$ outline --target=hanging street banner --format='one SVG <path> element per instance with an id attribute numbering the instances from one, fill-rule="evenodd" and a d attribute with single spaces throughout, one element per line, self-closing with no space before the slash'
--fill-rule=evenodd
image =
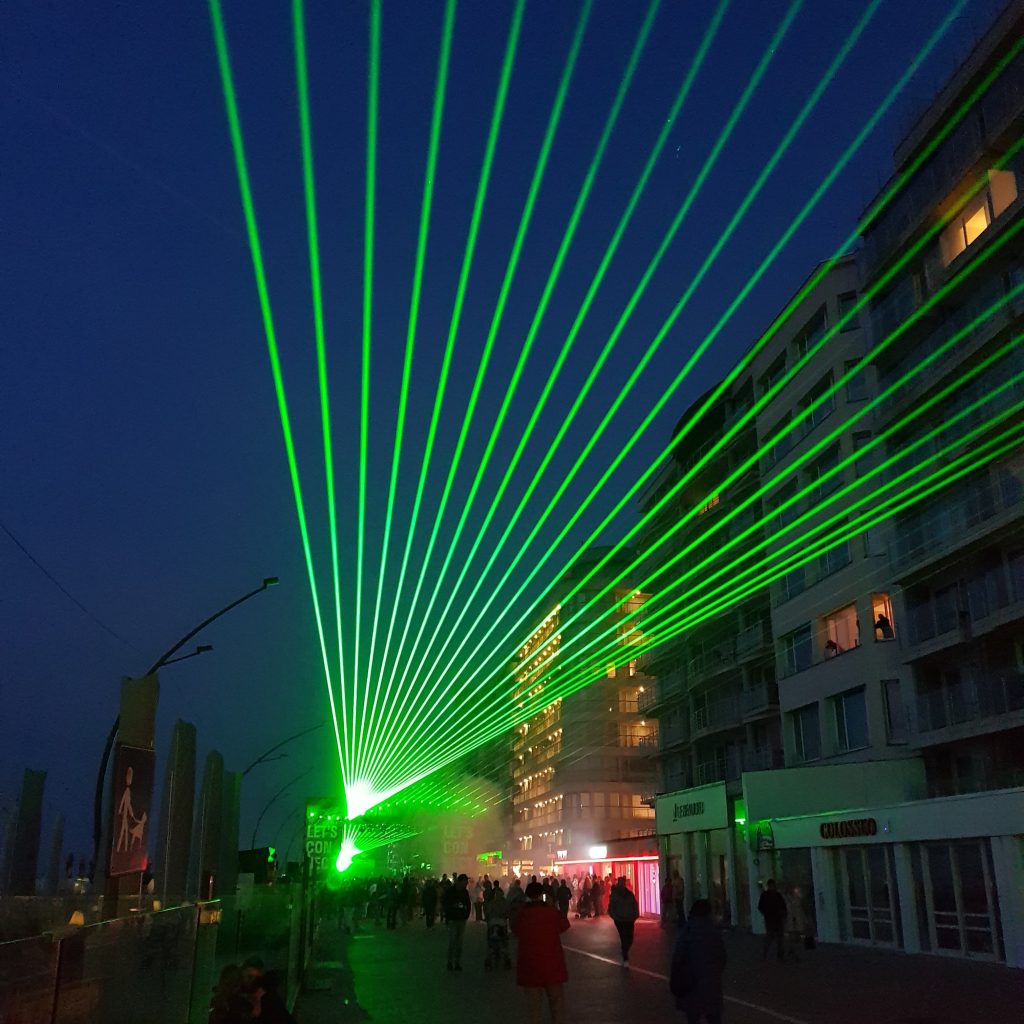
<path id="1" fill-rule="evenodd" d="M 148 845 L 154 785 L 154 750 L 118 744 L 115 751 L 113 782 L 113 813 L 111 823 L 111 844 L 108 873 L 111 877 L 145 871 L 148 859 Z"/>

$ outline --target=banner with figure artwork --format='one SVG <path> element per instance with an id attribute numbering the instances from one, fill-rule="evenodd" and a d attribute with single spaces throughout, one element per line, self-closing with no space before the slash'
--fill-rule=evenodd
<path id="1" fill-rule="evenodd" d="M 117 744 L 114 762 L 113 789 L 113 815 L 111 823 L 111 846 L 108 872 L 111 877 L 145 870 L 148 859 L 148 845 L 154 781 L 154 754 L 153 750 Z"/>

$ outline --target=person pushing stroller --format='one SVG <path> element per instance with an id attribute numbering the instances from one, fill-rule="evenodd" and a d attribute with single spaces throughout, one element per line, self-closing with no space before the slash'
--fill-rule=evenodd
<path id="1" fill-rule="evenodd" d="M 496 969 L 500 964 L 506 969 L 512 967 L 509 955 L 509 903 L 499 883 L 495 880 L 490 898 L 484 904 L 483 910 L 487 931 L 487 955 L 485 961 L 485 970 Z"/>

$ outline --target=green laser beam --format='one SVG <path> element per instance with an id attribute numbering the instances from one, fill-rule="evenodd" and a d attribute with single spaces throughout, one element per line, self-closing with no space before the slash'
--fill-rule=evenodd
<path id="1" fill-rule="evenodd" d="M 230 61 L 230 57 L 220 0 L 208 0 L 221 84 L 247 236 L 272 376 L 304 556 L 325 673 L 325 678 L 340 762 L 345 763 L 333 693 L 333 687 L 308 533 L 307 524 L 275 329 L 244 145 L 243 135 Z"/>
<path id="2" fill-rule="evenodd" d="M 341 767 L 342 779 L 347 779 L 351 762 L 352 751 L 348 744 L 349 731 L 345 673 L 344 666 L 337 523 L 325 335 L 317 221 L 307 59 L 306 54 L 303 0 L 293 0 L 292 12 L 303 175 L 304 202 L 306 218 L 320 402 L 331 547 L 331 558 L 337 634 L 339 682 L 342 710 L 341 734 L 345 737 Z"/>
<path id="3" fill-rule="evenodd" d="M 526 493 L 531 495 L 554 455 L 555 449 L 571 425 L 586 396 L 622 334 L 635 308 L 680 228 L 754 94 L 776 52 L 802 5 L 803 0 L 794 0 L 789 7 L 714 143 L 702 166 L 631 296 L 612 333 L 590 371 L 583 389 L 577 394 L 553 445 L 549 449 Z M 524 547 L 529 545 L 560 500 L 580 464 L 574 464 L 573 470 L 560 486 L 556 496 L 549 504 L 545 514 L 536 522 Z M 409 741 L 422 730 L 424 721 L 422 713 L 410 730 Z M 597 443 L 600 433 L 588 442 L 587 453 Z M 443 673 L 434 688 L 445 678 Z M 601 423 L 606 425 L 607 417 Z"/>
<path id="4" fill-rule="evenodd" d="M 376 641 L 393 519 L 401 452 L 407 409 L 414 349 L 418 323 L 427 245 L 446 91 L 448 78 L 456 9 L 456 0 L 446 0 L 432 112 L 409 312 L 398 409 L 377 589 L 374 610 L 367 678 L 372 678 Z M 365 732 L 372 734 L 375 730 L 377 689 Z M 361 761 L 353 774 L 358 779 L 366 769 Z"/>
<path id="5" fill-rule="evenodd" d="M 483 468 L 490 460 L 500 431 L 509 410 L 537 334 L 573 239 L 627 93 L 659 8 L 660 0 L 652 0 L 641 28 L 609 114 L 549 274 L 489 437 L 477 472 L 463 506 L 455 536 L 461 535 L 483 479 Z M 449 596 L 427 644 L 421 665 L 432 648 L 459 592 L 463 582 L 519 460 L 539 412 L 536 412 L 508 467 L 456 582 L 449 589 Z M 454 539 L 449 546 L 449 553 L 435 587 L 436 596 L 455 549 Z M 410 691 L 415 687 L 419 674 L 418 668 L 409 684 Z M 667 126 L 662 133 L 662 145 L 668 134 Z"/>
<path id="6" fill-rule="evenodd" d="M 492 166 L 519 39 L 526 0 L 517 0 L 509 31 L 479 179 L 476 191 L 467 241 L 460 271 L 452 317 L 450 323 L 434 402 L 408 531 L 386 638 L 382 666 L 386 662 L 399 605 L 398 596 L 403 588 L 424 491 L 454 349 L 455 338 L 460 320 L 488 188 Z M 392 671 L 385 697 L 386 704 L 394 677 Z M 382 680 L 378 677 L 377 686 L 378 691 Z"/>
<path id="7" fill-rule="evenodd" d="M 863 219 L 866 221 L 874 220 L 873 219 L 895 193 L 895 192 L 909 176 L 911 174 L 915 172 L 917 168 L 923 160 L 927 158 L 934 149 L 934 146 L 931 146 L 922 153 L 917 161 L 907 170 L 906 174 L 900 176 L 900 178 L 892 188 L 888 190 L 885 196 L 877 203 L 873 207 L 868 216 Z M 968 100 L 967 102 L 957 115 L 953 118 L 943 131 L 939 133 L 939 138 L 933 141 L 936 146 L 959 120 L 970 104 L 973 100 Z M 975 92 L 981 91 L 1001 69 L 996 69 L 990 77 L 988 82 L 983 82 L 981 88 Z M 902 80 L 890 94 L 890 101 L 894 98 L 898 91 L 902 86 Z M 939 33 L 934 34 L 929 43 L 929 45 L 933 45 L 937 40 L 938 35 L 946 26 L 940 27 Z M 861 133 L 861 137 L 874 125 L 870 121 L 869 124 Z M 860 233 L 864 226 L 862 221 L 862 223 L 855 232 L 853 237 Z M 482 645 L 483 641 L 478 645 L 473 654 L 477 653 Z M 735 309 L 735 302 L 727 313 L 728 314 Z M 718 324 L 720 330 L 724 324 L 724 319 Z M 767 262 L 762 264 L 762 273 L 767 263 Z M 451 661 L 446 668 L 446 670 L 451 667 Z M 810 284 L 812 285 L 818 283 L 814 281 Z M 800 299 L 804 296 L 801 295 L 796 298 Z M 493 632 L 493 628 L 487 633 Z M 877 121 L 877 114 L 876 117 L 873 121 Z M 469 656 L 472 660 L 473 655 Z M 777 245 L 775 251 L 777 251 L 778 247 Z M 794 300 L 794 304 L 798 301 Z M 524 620 L 527 616 L 523 616 Z"/>
<path id="8" fill-rule="evenodd" d="M 362 626 L 362 599 L 365 547 L 371 358 L 372 354 L 372 293 L 374 254 L 377 137 L 378 129 L 380 61 L 381 0 L 370 0 L 368 81 L 367 90 L 367 134 L 365 176 L 363 278 L 362 301 L 362 350 L 360 392 L 359 493 L 357 515 L 357 548 L 353 674 L 355 693 L 360 685 L 360 642 Z M 356 721 L 353 715 L 353 748 L 357 746 Z M 365 700 L 360 721 L 365 729 Z"/>
<path id="9" fill-rule="evenodd" d="M 435 517 L 410 604 L 397 658 L 401 656 L 402 647 L 416 613 L 429 565 L 438 539 L 444 511 L 449 500 L 508 299 L 562 115 L 592 9 L 592 0 L 584 0 L 565 66 L 562 73 L 505 271 L 479 363 L 448 470 L 439 505 L 440 512 Z M 465 524 L 468 507 L 464 504 L 464 510 L 448 548 L 438 580 L 424 612 L 419 615 L 420 625 L 409 652 L 405 670 L 398 683 L 398 691 L 404 694 L 399 708 L 404 707 L 413 687 L 404 688 L 407 674 L 440 591 L 441 582 L 451 562 L 453 552 Z M 489 461 L 489 452 L 485 452 L 478 467 L 476 481 L 481 479 Z"/>

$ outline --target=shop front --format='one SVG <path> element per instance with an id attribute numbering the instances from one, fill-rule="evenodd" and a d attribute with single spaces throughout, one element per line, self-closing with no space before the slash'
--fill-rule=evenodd
<path id="1" fill-rule="evenodd" d="M 749 901 L 747 897 L 746 848 L 740 831 L 745 823 L 743 803 L 728 796 L 724 782 L 658 796 L 656 804 L 656 824 L 661 857 L 662 878 L 676 880 L 677 890 L 681 884 L 683 905 L 688 908 L 694 899 L 702 897 L 711 899 L 714 915 L 727 924 L 749 926 Z"/>
<path id="2" fill-rule="evenodd" d="M 777 819 L 770 822 L 775 852 L 806 856 L 811 864 L 818 935 L 822 941 L 852 943 L 1002 962 L 1024 968 L 1024 787 Z"/>
<path id="3" fill-rule="evenodd" d="M 570 879 L 575 876 L 592 875 L 605 880 L 625 877 L 636 897 L 642 915 L 660 915 L 659 860 L 655 836 L 648 837 L 610 840 L 601 844 L 592 845 L 584 850 L 557 850 L 556 858 L 548 867 L 549 873 Z"/>

